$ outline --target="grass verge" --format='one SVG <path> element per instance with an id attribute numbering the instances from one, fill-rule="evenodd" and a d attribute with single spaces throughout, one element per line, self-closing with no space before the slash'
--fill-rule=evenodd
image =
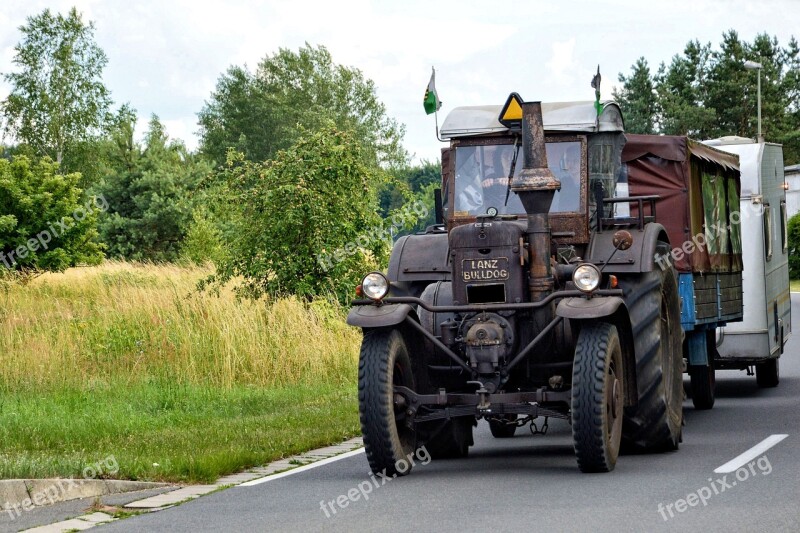
<path id="1" fill-rule="evenodd" d="M 328 300 L 306 303 L 291 299 L 251 302 L 237 300 L 229 290 L 214 294 L 196 292 L 196 282 L 210 273 L 206 268 L 112 263 L 41 276 L 27 285 L 0 284 L 0 478 L 81 477 L 84 468 L 113 455 L 120 470 L 110 478 L 186 482 L 212 482 L 219 476 L 357 435 L 358 431 L 356 380 L 360 332 L 344 324 L 344 310 Z"/>
<path id="2" fill-rule="evenodd" d="M 355 386 L 300 386 L 269 389 L 238 387 L 227 389 L 154 383 L 89 391 L 80 390 L 33 393 L 3 394 L 0 412 L 0 478 L 81 477 L 83 469 L 113 456 L 119 466 L 118 472 L 102 477 L 139 480 L 206 483 L 215 481 L 217 477 L 347 438 L 359 432 Z"/>

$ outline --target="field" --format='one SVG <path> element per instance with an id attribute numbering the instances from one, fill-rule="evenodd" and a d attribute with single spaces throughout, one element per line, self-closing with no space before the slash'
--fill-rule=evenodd
<path id="1" fill-rule="evenodd" d="M 46 274 L 26 285 L 0 284 L 0 478 L 64 476 L 79 476 L 84 466 L 114 455 L 120 468 L 113 478 L 206 482 L 224 474 L 358 434 L 355 380 L 360 332 L 343 324 L 344 312 L 337 304 L 324 301 L 305 303 L 292 299 L 252 302 L 237 300 L 228 289 L 216 294 L 196 291 L 196 283 L 209 273 L 204 268 L 107 263 L 97 267 L 72 269 L 62 274 Z"/>

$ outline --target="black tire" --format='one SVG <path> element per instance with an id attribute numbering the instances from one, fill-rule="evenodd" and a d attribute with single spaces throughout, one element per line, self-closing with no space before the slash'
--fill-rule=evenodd
<path id="1" fill-rule="evenodd" d="M 396 402 L 393 387 L 398 384 L 415 390 L 413 373 L 406 342 L 399 330 L 372 330 L 365 331 L 360 353 L 358 390 L 360 421 L 367 458 L 373 473 L 383 473 L 389 476 L 398 476 L 407 474 L 411 469 L 411 462 L 406 459 L 415 451 L 416 441 L 416 432 L 405 424 L 405 411 L 402 403 Z M 398 465 L 407 465 L 406 471 L 401 471 Z"/>
<path id="2" fill-rule="evenodd" d="M 682 439 L 683 411 L 683 362 L 681 317 L 676 274 L 671 266 L 664 269 L 655 264 L 654 270 L 635 277 L 620 278 L 620 282 L 629 311 L 636 357 L 636 372 L 638 399 L 637 405 L 626 408 L 623 436 L 624 449 L 632 451 L 661 450 L 676 450 Z M 669 246 L 661 241 L 656 248 L 659 254 L 669 253 Z"/>
<path id="3" fill-rule="evenodd" d="M 584 325 L 578 336 L 574 358 L 571 395 L 571 418 L 574 448 L 579 468 L 583 472 L 609 472 L 615 468 L 621 442 L 624 406 L 624 372 L 621 345 L 616 326 L 600 322 Z"/>
<path id="4" fill-rule="evenodd" d="M 696 410 L 709 410 L 713 408 L 715 401 L 715 370 L 712 364 L 706 365 L 690 365 L 688 369 L 690 380 L 690 385 L 692 401 Z"/>
<path id="5" fill-rule="evenodd" d="M 474 417 L 460 417 L 444 421 L 432 434 L 432 438 L 424 445 L 432 459 L 448 459 L 463 458 L 467 457 L 469 448 L 474 443 L 473 436 L 473 427 L 475 423 Z"/>
<path id="6" fill-rule="evenodd" d="M 491 433 L 494 438 L 512 438 L 515 434 L 517 427 L 515 424 L 508 424 L 503 422 L 506 421 L 511 422 L 517 420 L 517 415 L 504 415 L 500 420 L 496 419 L 490 419 L 489 424 Z"/>
<path id="7" fill-rule="evenodd" d="M 777 387 L 779 383 L 779 358 L 775 358 L 756 365 L 756 375 L 757 385 L 762 388 L 770 388 Z"/>

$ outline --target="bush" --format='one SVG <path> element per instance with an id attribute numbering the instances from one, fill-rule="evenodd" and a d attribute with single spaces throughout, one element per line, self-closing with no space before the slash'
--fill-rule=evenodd
<path id="1" fill-rule="evenodd" d="M 790 279 L 800 279 L 800 213 L 796 213 L 788 222 L 788 241 L 789 245 L 788 256 L 789 269 Z"/>
<path id="2" fill-rule="evenodd" d="M 288 150 L 279 152 L 275 160 L 256 163 L 246 161 L 243 154 L 231 153 L 220 178 L 226 183 L 229 205 L 235 206 L 228 258 L 217 263 L 218 272 L 210 281 L 220 283 L 242 277 L 237 292 L 248 297 L 257 298 L 265 294 L 273 296 L 292 294 L 308 299 L 321 295 L 336 294 L 341 301 L 346 301 L 364 273 L 379 266 L 388 254 L 388 244 L 381 232 L 382 224 L 377 212 L 377 189 L 384 176 L 378 167 L 368 165 L 361 146 L 352 134 L 341 131 L 331 124 L 321 130 L 307 134 Z"/>
<path id="3" fill-rule="evenodd" d="M 97 240 L 96 222 L 98 213 L 109 207 L 102 196 L 88 199 L 83 198 L 83 192 L 78 186 L 81 176 L 77 173 L 63 175 L 58 173 L 58 165 L 47 158 L 35 161 L 26 156 L 16 156 L 12 160 L 0 159 L 0 241 L 0 267 L 11 270 L 33 272 L 45 270 L 58 271 L 80 264 L 98 264 L 103 257 L 101 247 Z"/>

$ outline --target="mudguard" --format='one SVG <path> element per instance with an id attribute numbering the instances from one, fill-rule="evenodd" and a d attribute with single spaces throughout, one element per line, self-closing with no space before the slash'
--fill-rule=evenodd
<path id="1" fill-rule="evenodd" d="M 408 304 L 384 304 L 380 305 L 361 305 L 353 307 L 350 311 L 347 318 L 347 324 L 363 328 L 374 328 L 392 326 L 403 322 L 408 315 L 413 312 L 412 306 Z"/>
<path id="2" fill-rule="evenodd" d="M 556 309 L 556 315 L 564 318 L 575 319 L 589 319 L 606 317 L 615 313 L 621 306 L 626 307 L 622 298 L 615 296 L 607 296 L 605 297 L 595 297 L 590 299 L 578 297 L 565 298 L 560 301 Z"/>

